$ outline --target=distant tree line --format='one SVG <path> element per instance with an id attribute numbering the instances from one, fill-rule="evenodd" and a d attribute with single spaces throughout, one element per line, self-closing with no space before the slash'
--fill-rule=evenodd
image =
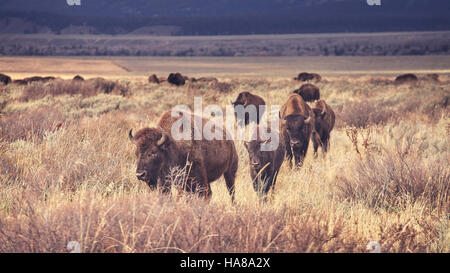
<path id="1" fill-rule="evenodd" d="M 52 35 L 32 36 L 12 36 L 4 35 L 0 40 L 0 55 L 7 56 L 385 56 L 408 55 L 435 55 L 450 54 L 450 31 L 440 33 L 432 33 L 392 34 L 356 36 L 349 35 L 324 37 L 286 37 L 282 36 L 266 38 L 245 36 L 235 38 L 219 39 L 212 37 L 201 39 L 185 38 L 185 39 L 165 37 L 161 38 L 145 36 L 139 37 L 128 36 L 112 37 L 108 38 L 92 36 L 85 37 L 81 35 L 79 38 Z"/>

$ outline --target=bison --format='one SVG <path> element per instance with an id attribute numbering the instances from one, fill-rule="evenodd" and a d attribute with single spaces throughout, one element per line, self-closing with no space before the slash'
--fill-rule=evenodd
<path id="1" fill-rule="evenodd" d="M 145 128 L 140 130 L 133 136 L 131 129 L 129 133 L 129 137 L 136 146 L 137 165 L 136 174 L 138 179 L 146 182 L 154 191 L 159 185 L 163 193 L 169 193 L 171 188 L 170 181 L 165 179 L 168 175 L 170 170 L 175 167 L 184 168 L 186 176 L 185 184 L 183 188 L 186 192 L 195 193 L 203 197 L 209 198 L 211 195 L 210 183 L 218 179 L 223 175 L 232 200 L 234 203 L 234 187 L 236 174 L 238 167 L 238 156 L 233 140 L 206 140 L 203 136 L 202 140 L 175 140 L 172 134 L 172 126 L 181 118 L 186 118 L 184 114 L 177 118 L 171 117 L 171 111 L 167 111 L 161 117 L 156 128 Z M 194 127 L 194 118 L 200 118 L 190 114 L 186 114 L 192 119 L 190 123 L 193 130 L 200 130 Z M 208 119 L 202 119 L 203 124 L 207 123 Z M 226 131 L 224 129 L 219 133 L 223 133 L 225 138 Z"/>
<path id="2" fill-rule="evenodd" d="M 28 84 L 29 83 L 35 82 L 39 82 L 46 83 L 47 82 L 55 79 L 55 77 L 50 76 L 44 77 L 38 76 L 35 76 L 26 78 L 22 79 Z"/>
<path id="3" fill-rule="evenodd" d="M 170 74 L 167 80 L 170 83 L 174 85 L 179 86 L 185 85 L 186 80 L 185 79 L 180 73 L 170 73 Z"/>
<path id="4" fill-rule="evenodd" d="M 310 83 L 302 85 L 299 89 L 293 91 L 293 93 L 295 93 L 299 95 L 303 98 L 304 101 L 308 102 L 312 102 L 320 99 L 320 91 L 318 87 L 312 84 L 308 84 Z"/>
<path id="5" fill-rule="evenodd" d="M 84 81 L 84 78 L 82 76 L 78 75 L 77 75 L 71 80 L 76 81 Z"/>
<path id="6" fill-rule="evenodd" d="M 282 129 L 282 133 L 285 137 L 286 156 L 290 163 L 291 168 L 292 166 L 292 158 L 295 158 L 295 165 L 299 167 L 302 166 L 304 158 L 307 152 L 310 138 L 313 131 L 315 122 L 314 119 L 314 115 L 311 109 L 299 94 L 294 94 L 289 97 L 286 103 L 282 106 L 280 114 Z"/>
<path id="7" fill-rule="evenodd" d="M 272 139 L 263 140 L 258 133 L 261 127 L 257 126 L 256 127 L 251 141 L 244 143 L 249 155 L 250 171 L 254 189 L 260 198 L 265 202 L 267 201 L 267 194 L 274 186 L 281 166 L 284 160 L 286 151 L 284 136 L 278 132 L 279 140 L 276 147 L 274 147 L 268 151 L 264 151 L 261 146 Z M 270 133 L 270 128 L 266 132 Z"/>
<path id="8" fill-rule="evenodd" d="M 313 80 L 317 82 L 321 80 L 322 79 L 320 75 L 315 73 L 311 73 L 303 72 L 299 74 L 298 75 L 298 76 L 294 78 L 294 80 L 303 81 L 311 81 Z"/>
<path id="9" fill-rule="evenodd" d="M 404 75 L 399 75 L 395 80 L 395 84 L 399 84 L 410 83 L 416 82 L 418 81 L 418 77 L 414 74 L 402 74 Z"/>
<path id="10" fill-rule="evenodd" d="M 13 83 L 13 84 L 20 85 L 27 85 L 28 83 L 28 82 L 22 79 L 16 79 L 18 80 L 14 80 Z"/>
<path id="11" fill-rule="evenodd" d="M 335 121 L 335 114 L 331 107 L 323 100 L 320 100 L 315 103 L 315 105 L 312 110 L 313 110 L 315 118 L 314 129 L 312 138 L 314 147 L 314 155 L 317 156 L 317 152 L 318 146 L 321 146 L 324 153 L 326 153 L 329 147 L 330 133 L 334 127 Z"/>
<path id="12" fill-rule="evenodd" d="M 10 77 L 4 74 L 0 73 L 0 83 L 4 83 L 2 84 L 7 85 L 11 83 L 12 81 Z"/>
<path id="13" fill-rule="evenodd" d="M 148 82 L 150 83 L 154 83 L 159 84 L 160 82 L 157 76 L 157 75 L 154 74 L 148 77 Z"/>
<path id="14" fill-rule="evenodd" d="M 232 101 L 233 108 L 234 106 L 236 110 L 236 106 L 241 105 L 245 108 L 245 107 L 250 106 L 254 106 L 256 109 L 256 123 L 259 124 L 260 120 L 260 119 L 264 113 L 264 107 L 258 107 L 264 105 L 265 105 L 265 103 L 264 99 L 259 96 L 252 94 L 249 92 L 241 92 L 238 96 L 234 103 Z M 250 116 L 248 112 L 245 112 L 244 118 L 244 122 L 239 116 L 235 110 L 236 119 L 237 118 L 239 123 L 245 122 L 244 123 L 244 125 L 248 125 L 250 122 Z"/>

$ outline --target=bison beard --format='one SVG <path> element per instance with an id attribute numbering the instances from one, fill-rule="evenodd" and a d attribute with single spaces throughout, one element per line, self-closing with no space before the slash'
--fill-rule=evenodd
<path id="1" fill-rule="evenodd" d="M 195 193 L 201 196 L 209 198 L 211 195 L 211 189 L 209 184 L 224 175 L 226 185 L 233 201 L 234 201 L 234 183 L 238 165 L 238 157 L 233 141 L 229 140 L 174 140 L 171 135 L 165 132 L 171 132 L 171 128 L 173 124 L 177 119 L 173 118 L 170 111 L 163 114 L 158 124 L 159 128 L 145 128 L 140 130 L 133 136 L 132 131 L 129 132 L 129 137 L 136 146 L 136 155 L 138 158 L 136 173 L 138 179 L 145 181 L 153 190 L 160 186 L 163 193 L 169 193 L 171 186 L 169 181 L 165 179 L 172 168 L 177 167 L 185 170 L 186 180 L 182 187 L 186 192 Z M 208 121 L 204 119 L 202 124 L 206 124 Z M 195 120 L 191 115 L 191 122 Z"/>

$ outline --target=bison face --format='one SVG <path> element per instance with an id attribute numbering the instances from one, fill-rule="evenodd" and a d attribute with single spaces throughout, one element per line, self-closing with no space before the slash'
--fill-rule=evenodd
<path id="1" fill-rule="evenodd" d="M 136 177 L 140 180 L 146 182 L 152 190 L 156 190 L 158 180 L 162 175 L 162 168 L 165 164 L 167 160 L 167 148 L 170 141 L 167 135 L 163 132 L 155 132 L 157 129 L 148 129 L 148 128 L 140 131 L 133 137 L 131 129 L 129 135 L 132 142 L 136 144 L 137 147 L 136 152 L 137 162 Z"/>
<path id="2" fill-rule="evenodd" d="M 311 128 L 310 124 L 312 120 L 311 117 L 306 117 L 302 115 L 290 115 L 285 118 L 283 122 L 288 136 L 290 141 L 290 144 L 293 148 L 298 147 L 302 147 L 309 142 L 309 138 L 310 128 Z"/>
<path id="3" fill-rule="evenodd" d="M 271 156 L 272 152 L 268 151 L 261 151 L 261 146 L 264 142 L 265 141 L 257 140 L 253 140 L 249 142 L 244 142 L 246 148 L 249 154 L 250 171 L 252 176 L 252 178 L 254 178 L 259 174 L 268 168 L 271 161 Z"/>

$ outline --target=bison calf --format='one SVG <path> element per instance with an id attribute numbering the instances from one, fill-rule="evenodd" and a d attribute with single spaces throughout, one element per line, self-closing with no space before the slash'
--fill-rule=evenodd
<path id="1" fill-rule="evenodd" d="M 261 118 L 264 113 L 264 107 L 259 107 L 265 105 L 265 101 L 259 96 L 252 94 L 249 92 L 241 92 L 238 96 L 234 103 L 233 101 L 232 103 L 235 110 L 235 114 L 238 121 L 240 123 L 244 122 L 244 125 L 248 125 L 252 121 L 256 121 L 257 124 L 259 124 Z M 250 116 L 249 112 L 245 110 L 244 116 L 240 115 L 236 112 L 237 108 L 235 108 L 240 105 L 241 105 L 248 110 L 251 111 L 251 108 L 255 107 L 256 112 L 256 117 Z M 246 107 L 250 106 L 250 108 Z"/>
<path id="2" fill-rule="evenodd" d="M 263 140 L 258 134 L 260 127 L 256 126 L 251 142 L 244 142 L 244 143 L 249 155 L 250 173 L 252 180 L 254 189 L 260 198 L 262 198 L 264 202 L 267 200 L 267 194 L 274 186 L 281 166 L 284 160 L 286 151 L 285 142 L 283 135 L 279 133 L 275 134 L 279 137 L 278 141 L 271 142 L 270 145 L 277 145 L 267 151 L 262 149 L 262 145 L 272 141 L 272 139 Z M 266 129 L 269 134 L 271 129 Z"/>
<path id="3" fill-rule="evenodd" d="M 316 103 L 312 110 L 313 110 L 315 118 L 313 137 L 312 137 L 314 148 L 314 153 L 317 157 L 317 150 L 320 145 L 324 153 L 326 153 L 329 147 L 330 133 L 334 127 L 335 121 L 335 114 L 331 107 L 323 100 L 316 101 Z"/>
<path id="4" fill-rule="evenodd" d="M 131 129 L 128 136 L 136 146 L 136 155 L 138 159 L 136 173 L 138 179 L 144 181 L 153 189 L 158 188 L 158 180 L 163 193 L 169 193 L 171 186 L 166 178 L 172 168 L 178 167 L 184 169 L 186 178 L 184 182 L 183 189 L 188 192 L 200 194 L 198 195 L 209 198 L 211 195 L 210 183 L 218 179 L 223 175 L 225 179 L 226 185 L 233 201 L 234 201 L 234 188 L 235 178 L 238 166 L 238 156 L 235 147 L 234 142 L 230 140 L 207 140 L 202 136 L 202 140 L 176 140 L 172 135 L 172 127 L 175 122 L 179 122 L 181 118 L 187 118 L 182 114 L 177 118 L 171 117 L 171 111 L 168 111 L 163 114 L 158 123 L 158 128 L 146 128 L 139 130 L 133 137 Z M 192 130 L 201 130 L 203 133 L 203 128 L 194 128 L 194 118 L 199 118 L 187 113 L 190 118 L 190 122 Z M 205 124 L 209 121 L 203 118 L 201 123 Z M 224 135 L 223 139 L 225 139 L 226 131 L 222 130 Z"/>
<path id="5" fill-rule="evenodd" d="M 318 87 L 312 84 L 308 84 L 310 83 L 302 85 L 299 89 L 298 89 L 292 92 L 300 95 L 303 99 L 304 101 L 308 102 L 312 102 L 320 99 L 320 91 Z"/>

